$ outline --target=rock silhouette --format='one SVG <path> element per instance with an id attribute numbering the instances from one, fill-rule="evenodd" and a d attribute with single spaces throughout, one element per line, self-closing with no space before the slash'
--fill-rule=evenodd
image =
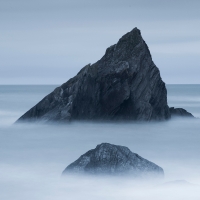
<path id="1" fill-rule="evenodd" d="M 194 117 L 191 113 L 190 113 L 185 110 L 186 109 L 181 108 L 177 108 L 171 107 L 170 110 L 171 116 L 174 117 L 191 117 L 189 118 Z"/>
<path id="2" fill-rule="evenodd" d="M 107 48 L 105 55 L 98 61 L 91 65 L 89 64 L 82 68 L 78 74 L 56 89 L 44 98 L 36 105 L 19 118 L 18 122 L 24 120 L 34 121 L 38 120 L 51 121 L 84 120 L 141 120 L 145 121 L 156 120 L 165 120 L 170 119 L 171 115 L 167 102 L 167 91 L 165 85 L 160 76 L 159 70 L 153 62 L 149 49 L 142 37 L 139 29 L 135 28 L 123 36 L 122 36 L 116 44 Z"/>
<path id="3" fill-rule="evenodd" d="M 113 145 L 108 143 L 103 143 L 96 146 L 96 148 L 89 151 L 84 154 L 74 162 L 67 167 L 63 172 L 63 175 L 71 173 L 76 174 L 81 174 L 104 175 L 129 175 L 134 178 L 152 178 L 157 177 L 161 178 L 164 176 L 164 172 L 162 168 L 151 162 L 132 152 L 126 147 L 117 145 Z"/>

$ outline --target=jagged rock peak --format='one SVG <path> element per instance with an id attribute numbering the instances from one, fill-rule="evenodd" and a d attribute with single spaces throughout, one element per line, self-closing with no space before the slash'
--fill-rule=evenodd
<path id="1" fill-rule="evenodd" d="M 107 143 L 103 143 L 96 146 L 96 148 L 89 151 L 84 154 L 74 162 L 67 167 L 63 172 L 63 175 L 68 174 L 81 174 L 104 175 L 114 175 L 116 176 L 129 175 L 133 178 L 160 178 L 164 176 L 164 172 L 162 168 L 153 163 L 130 151 L 130 149 L 126 147 Z"/>
<path id="2" fill-rule="evenodd" d="M 139 29 L 135 28 L 120 38 L 118 42 L 107 49 L 105 55 L 98 61 L 91 65 L 89 64 L 80 70 L 78 74 L 56 89 L 23 115 L 18 121 L 27 120 L 61 121 L 74 120 L 142 120 L 146 121 L 155 120 L 168 120 L 171 116 L 170 110 L 167 104 L 167 91 L 165 85 L 160 76 L 160 72 L 152 60 L 150 52 L 145 42 L 142 37 Z"/>

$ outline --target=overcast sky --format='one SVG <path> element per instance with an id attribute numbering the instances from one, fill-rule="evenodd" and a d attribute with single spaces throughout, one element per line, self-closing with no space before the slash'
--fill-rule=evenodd
<path id="1" fill-rule="evenodd" d="M 160 70 L 163 80 L 168 84 L 178 83 L 183 84 L 195 83 L 200 84 L 200 0 L 168 0 L 166 1 L 156 0 L 62 0 L 0 0 L 0 84 L 61 84 L 78 73 L 80 69 L 87 64 L 96 62 L 104 55 L 106 48 L 116 43 L 121 36 L 135 27 L 137 27 L 141 30 L 143 38 L 147 43 L 150 49 L 154 62 Z"/>

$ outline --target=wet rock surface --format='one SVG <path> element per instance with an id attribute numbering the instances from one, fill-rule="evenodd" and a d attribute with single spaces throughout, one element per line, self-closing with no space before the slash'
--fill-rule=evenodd
<path id="1" fill-rule="evenodd" d="M 139 29 L 135 28 L 123 36 L 118 42 L 118 43 L 107 48 L 105 55 L 98 61 L 91 65 L 89 64 L 82 68 L 78 74 L 56 89 L 23 115 L 18 121 L 26 120 L 33 121 L 39 120 L 50 121 L 85 120 L 141 120 L 145 121 L 156 120 L 165 120 L 170 118 L 171 116 L 170 110 L 167 103 L 167 91 L 165 85 L 160 76 L 159 70 L 154 63 L 149 50 L 145 42 L 142 37 Z"/>
<path id="2" fill-rule="evenodd" d="M 155 164 L 130 151 L 127 147 L 117 145 L 113 145 L 108 143 L 102 143 L 95 148 L 87 152 L 81 156 L 76 161 L 71 164 L 64 170 L 62 174 L 65 175 L 70 173 L 75 174 L 81 174 L 102 175 L 129 175 L 134 178 L 164 178 L 164 172 L 162 168 Z"/>

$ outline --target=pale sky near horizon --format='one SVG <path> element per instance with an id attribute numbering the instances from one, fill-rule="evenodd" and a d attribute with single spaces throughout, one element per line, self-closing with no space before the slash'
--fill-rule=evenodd
<path id="1" fill-rule="evenodd" d="M 154 62 L 160 70 L 162 78 L 167 84 L 200 84 L 200 0 L 170 0 L 166 1 L 156 0 L 101 0 L 101 1 L 89 0 L 0 0 L 0 84 L 61 84 L 65 82 L 70 78 L 77 74 L 80 69 L 87 64 L 96 62 L 104 55 L 106 48 L 116 43 L 122 35 L 136 27 L 140 28 L 143 38 L 149 47 Z"/>

